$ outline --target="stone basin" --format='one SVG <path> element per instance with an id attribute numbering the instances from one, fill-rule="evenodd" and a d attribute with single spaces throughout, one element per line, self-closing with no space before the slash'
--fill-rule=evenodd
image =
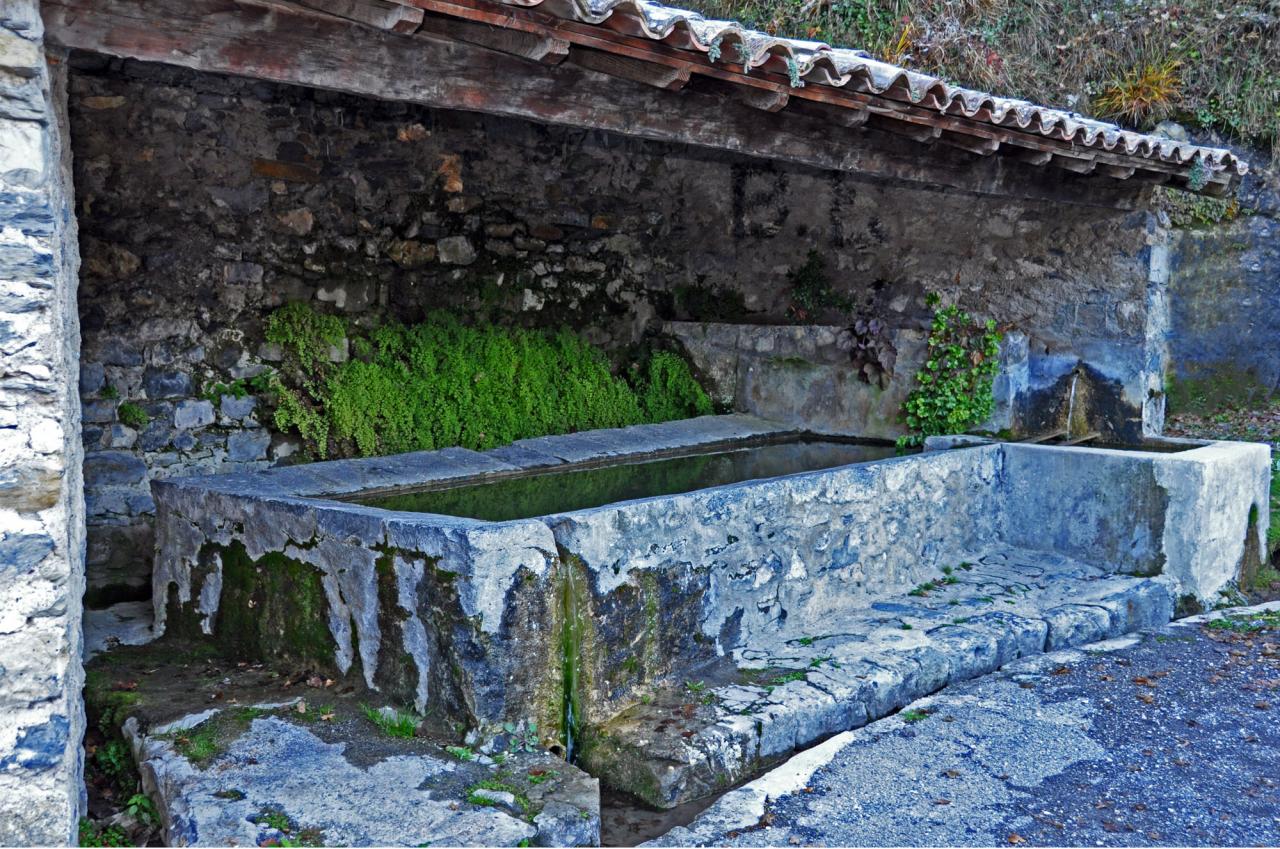
<path id="1" fill-rule="evenodd" d="M 479 730 L 530 719 L 545 731 L 544 744 L 614 785 L 664 808 L 713 791 L 748 774 L 764 761 L 892 710 L 951 681 L 988 671 L 1015 657 L 1155 623 L 1211 602 L 1257 559 L 1266 531 L 1270 452 L 1263 445 L 1161 441 L 1132 450 L 993 443 L 870 460 L 503 521 L 384 509 L 349 499 L 428 486 L 471 486 L 500 478 L 748 446 L 793 435 L 788 427 L 735 415 L 535 439 L 481 453 L 461 449 L 156 482 L 158 552 L 154 581 L 157 629 L 211 639 L 236 656 L 295 660 L 426 712 L 437 711 Z"/>

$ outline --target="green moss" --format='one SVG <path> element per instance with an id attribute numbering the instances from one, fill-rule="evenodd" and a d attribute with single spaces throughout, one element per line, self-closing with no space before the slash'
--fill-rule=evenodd
<path id="1" fill-rule="evenodd" d="M 141 695 L 123 682 L 117 682 L 103 670 L 97 669 L 86 670 L 84 695 L 86 708 L 90 721 L 96 723 L 100 731 L 109 739 L 120 736 L 120 727 L 130 714 L 141 703 Z"/>
<path id="2" fill-rule="evenodd" d="M 556 333 L 492 326 L 468 326 L 449 314 L 435 313 L 416 326 L 389 324 L 350 338 L 353 358 L 337 365 L 321 355 L 346 336 L 340 320 L 320 315 L 302 304 L 290 304 L 274 313 L 268 323 L 268 339 L 283 346 L 287 361 L 273 383 L 276 426 L 297 431 L 316 455 L 368 456 L 458 446 L 484 450 L 528 437 L 699 415 L 712 411 L 710 402 L 678 355 L 660 351 L 630 373 L 636 385 L 614 375 L 604 354 L 567 329 Z"/>
<path id="3" fill-rule="evenodd" d="M 339 317 L 318 313 L 304 303 L 293 302 L 285 305 L 275 311 L 268 317 L 264 335 L 267 341 L 280 346 L 286 354 L 291 355 L 305 370 L 310 371 L 316 364 L 327 360 L 330 348 L 340 346 L 346 335 L 345 323 Z"/>
<path id="4" fill-rule="evenodd" d="M 588 632 L 591 620 L 586 583 L 588 579 L 585 567 L 577 557 L 562 554 L 557 576 L 560 657 L 562 696 L 560 715 L 560 733 L 566 760 L 573 762 L 584 724 L 586 697 L 588 690 L 584 653 L 590 641 Z"/>
<path id="5" fill-rule="evenodd" d="M 268 553 L 256 561 L 251 560 L 242 543 L 235 542 L 218 550 L 222 563 L 222 592 L 215 631 L 217 641 L 233 656 L 254 659 L 273 657 L 310 664 L 329 670 L 334 668 L 335 641 L 328 627 L 329 607 L 318 569 L 277 552 Z"/>
<path id="6" fill-rule="evenodd" d="M 272 714 L 269 710 L 250 707 L 223 710 L 192 728 L 170 732 L 161 737 L 172 741 L 176 750 L 199 768 L 204 768 L 216 757 L 226 751 L 230 744 L 247 730 L 254 719 Z"/>
<path id="7" fill-rule="evenodd" d="M 496 806 L 500 803 L 477 793 L 482 790 L 510 793 L 524 816 L 528 817 L 532 809 L 530 801 L 526 794 L 516 786 L 505 782 L 493 779 L 486 779 L 475 783 L 467 789 L 466 801 L 471 804 L 482 806 Z"/>
<path id="8" fill-rule="evenodd" d="M 1179 376 L 1170 374 L 1165 383 L 1167 406 L 1170 415 L 1185 414 L 1208 415 L 1221 411 L 1247 410 L 1264 407 L 1273 395 L 1273 389 L 1251 372 L 1228 365 L 1199 368 L 1195 372 Z"/>
<path id="9" fill-rule="evenodd" d="M 146 426 L 150 421 L 150 417 L 142 407 L 132 401 L 127 401 L 120 404 L 117 410 L 117 416 L 122 423 L 134 429 L 140 429 Z"/>
<path id="10" fill-rule="evenodd" d="M 1273 461 L 1270 489 L 1269 523 L 1267 537 L 1268 560 L 1275 562 L 1280 554 L 1280 464 Z"/>

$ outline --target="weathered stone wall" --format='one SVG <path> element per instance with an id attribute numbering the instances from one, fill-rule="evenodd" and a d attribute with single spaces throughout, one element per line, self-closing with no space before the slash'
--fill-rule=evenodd
<path id="1" fill-rule="evenodd" d="M 1150 390 L 1158 386 L 1148 289 L 1154 232 L 1145 213 L 979 197 L 891 185 L 694 149 L 179 71 L 82 57 L 72 80 L 72 116 L 85 260 L 83 289 L 85 434 L 91 530 L 88 573 L 98 598 L 147 586 L 152 512 L 147 478 L 268 465 L 296 450 L 294 441 L 271 433 L 254 398 L 202 398 L 206 387 L 252 375 L 270 363 L 272 351 L 261 344 L 263 316 L 289 299 L 309 300 L 364 322 L 383 312 L 412 320 L 434 307 L 457 306 L 492 320 L 575 326 L 603 345 L 619 348 L 642 337 L 654 318 L 789 323 L 790 273 L 814 250 L 825 258 L 835 289 L 892 326 L 923 327 L 928 315 L 922 296 L 932 290 L 1029 335 L 1026 390 L 1039 401 L 1026 426 L 1040 428 L 1065 416 L 1068 376 L 1083 358 L 1090 368 L 1095 426 L 1134 435 Z M 150 418 L 145 427 L 129 427 L 118 415 L 123 400 L 140 405 Z M 831 311 L 808 320 L 840 321 Z"/>
<path id="2" fill-rule="evenodd" d="M 1280 163 L 1256 151 L 1243 154 L 1253 167 L 1240 192 L 1240 207 L 1247 213 L 1230 221 L 1208 226 L 1193 225 L 1175 232 L 1170 293 L 1171 319 L 1170 357 L 1173 374 L 1181 381 L 1189 381 L 1188 393 L 1255 401 L 1274 396 L 1280 389 L 1280 290 Z"/>
<path id="3" fill-rule="evenodd" d="M 75 294 L 78 261 L 65 137 L 65 68 L 60 57 L 45 57 L 41 20 L 35 0 L 12 0 L 0 5 L 0 845 L 74 845 L 82 797 L 81 612 L 84 524 L 80 471 L 79 402 L 74 389 L 79 340 Z"/>

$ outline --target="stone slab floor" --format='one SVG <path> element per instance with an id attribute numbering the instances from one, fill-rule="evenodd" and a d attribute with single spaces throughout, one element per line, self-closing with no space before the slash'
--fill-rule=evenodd
<path id="1" fill-rule="evenodd" d="M 723 798 L 692 822 L 647 845 L 823 846 L 918 845 L 1065 845 L 1070 846 L 1277 845 L 1280 834 L 1280 602 L 1197 617 L 1125 637 L 1015 662 L 995 675 L 952 686 L 884 720 L 836 736 Z"/>
<path id="2" fill-rule="evenodd" d="M 665 807 L 715 792 L 743 778 L 758 762 L 777 759 L 835 733 L 862 726 L 946 685 L 984 675 L 1020 658 L 1109 638 L 1168 622 L 1174 615 L 1174 593 L 1168 580 L 1108 574 L 1092 566 L 1051 553 L 1004 548 L 946 559 L 936 578 L 901 595 L 856 608 L 841 608 L 834 599 L 830 611 L 791 616 L 775 630 L 755 636 L 734 652 L 735 676 L 729 680 L 696 680 L 656 693 L 652 701 L 627 710 L 604 727 L 615 749 L 608 768 L 647 773 Z"/>

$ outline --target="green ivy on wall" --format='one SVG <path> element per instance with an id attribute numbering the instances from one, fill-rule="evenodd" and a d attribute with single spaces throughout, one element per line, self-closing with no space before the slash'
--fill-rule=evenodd
<path id="1" fill-rule="evenodd" d="M 283 349 L 285 360 L 274 381 L 276 427 L 301 434 L 314 456 L 368 456 L 458 446 L 484 450 L 527 437 L 662 421 L 710 413 L 713 405 L 681 356 L 659 351 L 621 377 L 614 374 L 604 354 L 570 331 L 551 332 L 487 325 L 471 326 L 446 313 L 434 313 L 418 325 L 387 324 L 367 332 L 355 332 L 336 317 L 319 314 L 306 304 L 289 304 L 268 318 L 265 338 Z M 350 360 L 330 363 L 329 349 L 341 346 L 344 338 L 350 343 Z"/>
<path id="2" fill-rule="evenodd" d="M 935 310 L 928 342 L 926 362 L 916 374 L 915 385 L 903 403 L 902 418 L 910 433 L 898 440 L 901 446 L 920 445 L 927 436 L 962 433 L 990 418 L 994 405 L 993 382 L 998 370 L 998 356 L 1001 337 L 993 320 L 979 321 L 955 305 Z M 939 302 L 937 294 L 929 294 L 927 304 L 936 308 Z"/>

